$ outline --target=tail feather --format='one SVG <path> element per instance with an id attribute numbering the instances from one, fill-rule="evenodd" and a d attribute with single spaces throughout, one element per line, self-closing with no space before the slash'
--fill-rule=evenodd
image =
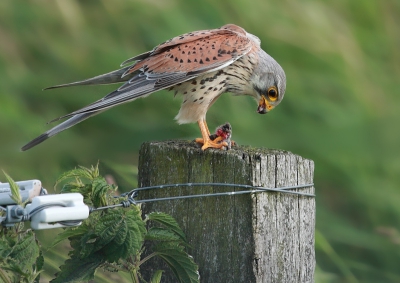
<path id="1" fill-rule="evenodd" d="M 86 85 L 96 85 L 111 84 L 115 83 L 124 82 L 132 78 L 134 74 L 123 77 L 121 76 L 132 66 L 126 66 L 126 67 L 113 71 L 109 73 L 103 74 L 95 77 L 80 81 L 64 84 L 48 87 L 43 90 L 45 90 L 57 88 L 73 86 Z"/>
<path id="2" fill-rule="evenodd" d="M 122 62 L 120 66 L 122 66 L 136 61 L 140 61 L 149 57 L 153 51 L 153 50 L 146 52 L 138 55 L 126 60 L 123 62 Z"/>
<path id="3" fill-rule="evenodd" d="M 51 137 L 87 119 L 103 111 L 95 111 L 97 112 L 93 112 L 78 114 L 63 122 L 54 127 L 36 138 L 29 142 L 20 149 L 23 151 L 25 151 L 41 143 Z"/>

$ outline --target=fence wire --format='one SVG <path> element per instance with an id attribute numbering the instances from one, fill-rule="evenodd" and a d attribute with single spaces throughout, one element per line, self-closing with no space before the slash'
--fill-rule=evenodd
<path id="1" fill-rule="evenodd" d="M 225 183 L 180 183 L 178 184 L 168 184 L 143 187 L 134 189 L 128 192 L 124 193 L 116 197 L 127 197 L 127 200 L 115 205 L 95 208 L 91 208 L 91 212 L 94 211 L 117 207 L 128 207 L 133 204 L 138 204 L 152 202 L 177 200 L 208 197 L 227 196 L 231 196 L 251 193 L 272 192 L 278 192 L 282 193 L 308 197 L 315 197 L 315 194 L 293 191 L 295 189 L 300 189 L 314 186 L 313 183 L 301 185 L 290 186 L 275 188 L 271 188 L 248 185 Z M 248 190 L 224 192 L 211 193 L 191 195 L 174 196 L 161 198 L 143 199 L 137 200 L 140 191 L 143 191 L 159 189 L 183 187 L 194 187 L 197 186 L 207 186 L 230 187 L 243 188 Z"/>

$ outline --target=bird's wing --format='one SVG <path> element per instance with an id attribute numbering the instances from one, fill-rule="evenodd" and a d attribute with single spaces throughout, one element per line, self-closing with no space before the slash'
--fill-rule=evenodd
<path id="1" fill-rule="evenodd" d="M 218 29 L 194 32 L 175 37 L 159 45 L 151 51 L 141 54 L 126 61 L 122 64 L 138 61 L 131 66 L 127 66 L 113 72 L 86 80 L 69 84 L 60 85 L 54 87 L 62 87 L 76 85 L 99 84 L 112 83 L 126 81 L 120 88 L 110 93 L 103 98 L 79 110 L 53 120 L 70 117 L 69 119 L 42 134 L 25 145 L 22 150 L 30 149 L 43 141 L 76 124 L 107 109 L 148 95 L 156 91 L 167 88 L 191 79 L 203 74 L 224 68 L 249 52 L 254 43 L 242 28 L 234 25 L 227 25 Z"/>
<path id="2" fill-rule="evenodd" d="M 117 90 L 112 92 L 103 98 L 81 109 L 56 119 L 53 121 L 83 113 L 99 111 L 148 95 L 156 91 L 170 87 L 196 77 L 202 74 L 224 68 L 249 52 L 253 44 L 251 40 L 243 34 L 233 30 L 221 28 L 213 30 L 190 33 L 172 39 L 160 45 L 151 51 L 150 55 L 143 55 L 142 53 L 140 58 L 147 57 L 128 68 L 122 76 L 133 76 Z"/>
<path id="3" fill-rule="evenodd" d="M 174 47 L 177 45 L 186 44 L 196 40 L 202 39 L 211 36 L 218 34 L 223 35 L 229 34 L 233 36 L 233 32 L 237 36 L 247 37 L 247 33 L 244 29 L 238 26 L 231 24 L 227 24 L 218 29 L 208 30 L 204 30 L 191 32 L 178 36 L 172 38 L 162 43 L 157 46 L 152 50 L 141 54 L 124 61 L 121 65 L 122 66 L 132 62 L 145 59 L 152 55 L 156 55 L 161 53 L 167 49 Z"/>

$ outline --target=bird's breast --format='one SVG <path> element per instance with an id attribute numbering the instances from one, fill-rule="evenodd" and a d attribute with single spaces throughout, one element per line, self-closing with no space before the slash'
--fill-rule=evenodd
<path id="1" fill-rule="evenodd" d="M 179 113 L 175 118 L 179 124 L 192 123 L 205 118 L 207 111 L 220 95 L 226 91 L 229 79 L 222 69 L 218 71 L 212 72 L 183 83 L 179 85 L 174 86 L 173 90 L 177 93 L 182 94 L 183 100 Z"/>
<path id="2" fill-rule="evenodd" d="M 242 95 L 246 94 L 251 95 L 254 90 L 252 88 L 250 82 L 250 77 L 256 62 L 254 56 L 247 56 L 247 55 L 234 62 L 230 65 L 222 69 L 202 75 L 198 77 L 180 84 L 176 85 L 171 89 L 178 93 L 183 95 L 183 100 L 180 111 L 175 118 L 179 124 L 192 123 L 205 118 L 208 109 L 223 92 L 231 92 L 235 94 Z"/>

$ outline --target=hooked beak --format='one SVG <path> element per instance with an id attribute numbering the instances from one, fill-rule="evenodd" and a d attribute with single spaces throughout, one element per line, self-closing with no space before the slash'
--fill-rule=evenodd
<path id="1" fill-rule="evenodd" d="M 269 103 L 267 99 L 263 96 L 261 96 L 258 106 L 257 111 L 260 114 L 265 114 L 274 108 L 274 106 Z"/>

